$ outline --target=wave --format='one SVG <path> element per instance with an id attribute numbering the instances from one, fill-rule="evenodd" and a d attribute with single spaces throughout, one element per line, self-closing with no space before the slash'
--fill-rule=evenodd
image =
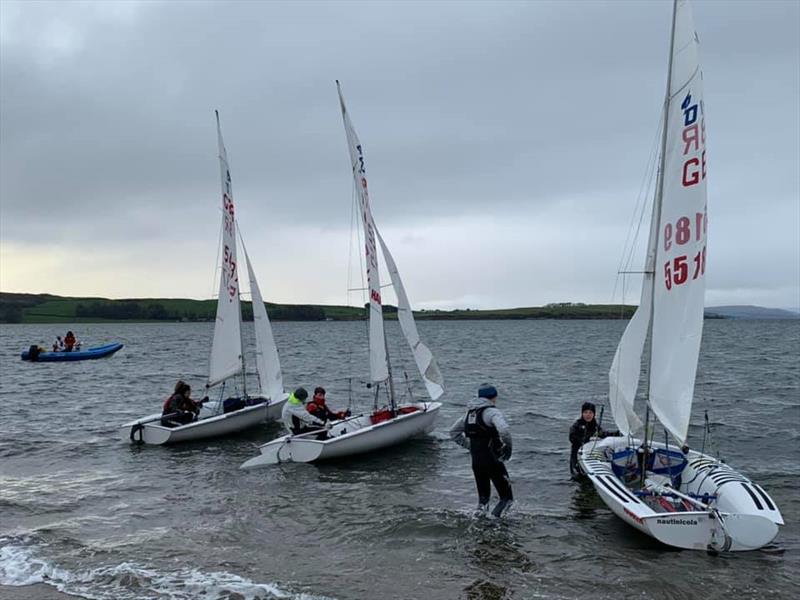
<path id="1" fill-rule="evenodd" d="M 170 571 L 162 571 L 133 562 L 125 562 L 115 565 L 102 566 L 87 570 L 72 570 L 55 565 L 39 555 L 45 546 L 24 544 L 24 540 L 0 539 L 0 558 L 0 585 L 15 586 L 24 586 L 42 583 L 50 585 L 64 593 L 76 595 L 91 600 L 139 600 L 147 598 L 168 598 L 172 600 L 193 600 L 200 597 L 210 600 L 236 598 L 244 600 L 334 600 L 330 597 L 303 593 L 294 593 L 283 589 L 274 583 L 259 583 L 238 575 L 222 571 L 205 571 L 187 568 Z"/>

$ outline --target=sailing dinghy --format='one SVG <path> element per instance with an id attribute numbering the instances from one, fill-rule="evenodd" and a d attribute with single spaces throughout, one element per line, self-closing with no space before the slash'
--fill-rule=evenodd
<path id="1" fill-rule="evenodd" d="M 623 436 L 589 441 L 578 452 L 579 465 L 609 508 L 625 522 L 665 544 L 679 548 L 718 551 L 743 551 L 761 548 L 774 540 L 783 521 L 779 508 L 764 489 L 717 458 L 686 447 L 703 323 L 707 224 L 705 136 L 705 109 L 702 93 L 702 74 L 698 60 L 698 43 L 688 0 L 675 0 L 659 168 L 640 304 L 620 340 L 609 374 L 609 398 L 615 422 Z M 633 410 L 646 339 L 651 342 L 647 362 L 647 414 L 643 423 Z M 650 418 L 651 411 L 664 428 L 664 442 L 654 442 L 655 423 Z M 643 439 L 634 438 L 644 428 Z"/>
<path id="2" fill-rule="evenodd" d="M 121 425 L 122 439 L 137 443 L 166 444 L 219 436 L 240 431 L 271 419 L 279 420 L 288 395 L 284 392 L 279 357 L 266 310 L 251 262 L 242 242 L 248 274 L 254 318 L 256 346 L 256 366 L 260 391 L 255 395 L 248 395 L 241 327 L 242 322 L 236 241 L 237 229 L 228 161 L 217 113 L 217 130 L 222 183 L 222 238 L 221 269 L 217 309 L 206 387 L 207 395 L 216 386 L 216 400 L 205 402 L 196 421 L 176 427 L 166 427 L 161 424 L 161 412 Z M 242 393 L 233 397 L 225 390 L 229 383 L 236 387 L 236 378 L 241 380 Z"/>
<path id="3" fill-rule="evenodd" d="M 368 337 L 371 386 L 374 390 L 374 411 L 369 414 L 362 414 L 337 422 L 322 436 L 317 432 L 283 436 L 260 447 L 260 454 L 242 464 L 241 468 L 246 469 L 289 461 L 310 462 L 370 452 L 403 442 L 415 436 L 432 431 L 441 403 L 435 401 L 443 394 L 443 380 L 432 352 L 420 339 L 413 316 L 411 306 L 394 260 L 376 226 L 371 212 L 362 146 L 352 125 L 337 81 L 340 102 L 365 241 L 367 283 L 369 296 L 369 329 Z M 385 334 L 378 257 L 378 243 L 398 302 L 398 319 L 402 331 L 410 347 L 431 402 L 397 403 Z M 388 395 L 388 406 L 378 408 L 378 400 L 382 392 Z"/>

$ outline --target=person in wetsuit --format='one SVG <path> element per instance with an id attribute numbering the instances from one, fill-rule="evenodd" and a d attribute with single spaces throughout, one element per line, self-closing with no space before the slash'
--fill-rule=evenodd
<path id="1" fill-rule="evenodd" d="M 312 399 L 306 406 L 306 410 L 311 414 L 325 422 L 343 419 L 350 415 L 350 411 L 342 411 L 334 412 L 327 406 L 325 398 L 326 390 L 321 387 L 316 387 L 314 391 L 314 395 Z"/>
<path id="2" fill-rule="evenodd" d="M 478 493 L 478 504 L 476 515 L 487 512 L 491 494 L 491 481 L 499 496 L 499 500 L 491 513 L 496 517 L 500 517 L 513 503 L 513 495 L 508 473 L 504 464 L 512 455 L 512 439 L 509 427 L 502 413 L 495 405 L 498 393 L 495 387 L 489 384 L 482 384 L 478 391 L 478 398 L 468 401 L 468 412 L 453 424 L 450 430 L 450 439 L 471 451 L 472 467 Z"/>
<path id="3" fill-rule="evenodd" d="M 282 410 L 282 420 L 286 428 L 290 433 L 295 435 L 312 431 L 324 429 L 326 422 L 308 411 L 304 404 L 308 398 L 308 394 L 305 388 L 300 387 L 290 394 L 290 395 Z"/>
<path id="4" fill-rule="evenodd" d="M 614 431 L 607 432 L 602 429 L 595 419 L 596 408 L 594 403 L 590 402 L 584 402 L 581 408 L 581 417 L 574 422 L 570 428 L 569 433 L 569 440 L 571 444 L 570 463 L 570 472 L 573 479 L 579 478 L 584 475 L 579 465 L 577 457 L 578 450 L 593 437 L 598 437 L 602 438 L 610 436 L 618 436 L 620 432 Z"/>

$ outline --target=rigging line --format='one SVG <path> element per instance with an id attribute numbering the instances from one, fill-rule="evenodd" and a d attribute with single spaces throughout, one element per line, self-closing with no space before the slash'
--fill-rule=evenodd
<path id="1" fill-rule="evenodd" d="M 636 203 L 632 213 L 618 269 L 618 274 L 612 294 L 612 302 L 616 295 L 619 278 L 619 273 L 627 269 L 630 264 L 635 249 L 643 219 L 646 212 L 647 200 L 653 181 L 653 175 L 658 159 L 658 145 L 663 125 L 663 107 L 659 117 L 655 136 L 651 148 L 643 177 L 639 187 Z M 630 235 L 635 231 L 632 240 Z M 636 226 L 634 230 L 634 222 Z"/>

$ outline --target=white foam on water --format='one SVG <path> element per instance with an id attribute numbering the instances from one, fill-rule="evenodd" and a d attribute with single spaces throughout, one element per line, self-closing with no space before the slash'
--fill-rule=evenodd
<path id="1" fill-rule="evenodd" d="M 62 592 L 78 595 L 91 600 L 138 600 L 142 598 L 155 597 L 173 600 L 193 600 L 200 598 L 211 600 L 229 598 L 231 594 L 238 594 L 246 600 L 334 600 L 330 597 L 303 593 L 293 593 L 282 589 L 274 583 L 258 583 L 246 578 L 227 572 L 205 572 L 198 569 L 181 569 L 169 572 L 163 572 L 131 562 L 74 572 L 56 566 L 36 555 L 46 546 L 17 545 L 12 543 L 0 547 L 0 585 L 21 586 L 43 583 L 51 585 Z"/>

